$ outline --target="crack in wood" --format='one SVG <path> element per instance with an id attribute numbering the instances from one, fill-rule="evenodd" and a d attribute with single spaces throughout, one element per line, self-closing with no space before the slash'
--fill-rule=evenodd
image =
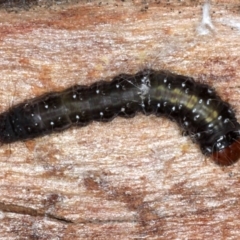
<path id="1" fill-rule="evenodd" d="M 62 222 L 67 224 L 71 223 L 75 223 L 73 221 L 53 214 L 45 213 L 45 212 L 41 210 L 37 210 L 32 208 L 13 204 L 8 204 L 1 202 L 0 203 L 0 211 L 5 212 L 13 213 L 17 214 L 28 215 L 34 217 L 47 217 L 50 219 Z"/>

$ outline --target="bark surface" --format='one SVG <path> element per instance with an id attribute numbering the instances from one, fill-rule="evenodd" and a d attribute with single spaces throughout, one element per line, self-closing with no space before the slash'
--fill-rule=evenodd
<path id="1" fill-rule="evenodd" d="M 2 145 L 0 149 L 0 214 L 1 222 L 0 235 L 1 239 L 208 239 L 237 239 L 240 235 L 240 163 L 223 169 L 202 155 L 197 145 L 193 144 L 189 137 L 183 136 L 176 124 L 166 119 L 138 114 L 135 118 L 129 119 L 118 118 L 109 123 L 93 123 L 83 128 L 73 128 L 64 132 L 24 142 Z M 47 92 L 61 90 L 76 84 L 88 85 L 101 79 L 108 80 L 121 73 L 134 73 L 146 67 L 169 70 L 176 73 L 190 76 L 203 83 L 207 83 L 215 88 L 221 97 L 232 105 L 240 121 L 239 95 L 240 91 L 240 44 L 239 37 L 240 33 L 239 0 L 231 1 L 212 1 L 209 18 L 205 4 L 205 14 L 202 20 L 203 1 L 143 1 L 96 1 L 44 6 L 33 5 L 28 9 L 16 7 L 0 10 L 0 70 L 1 74 L 0 97 L 0 111 L 5 111 L 12 105 Z"/>

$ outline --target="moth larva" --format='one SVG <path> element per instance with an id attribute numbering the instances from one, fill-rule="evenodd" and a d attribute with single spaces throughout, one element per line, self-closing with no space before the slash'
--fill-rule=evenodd
<path id="1" fill-rule="evenodd" d="M 192 140 L 198 144 L 203 154 L 212 156 L 213 160 L 220 165 L 229 165 L 237 161 L 240 156 L 240 126 L 229 104 L 221 100 L 214 90 L 207 85 L 195 82 L 192 78 L 185 76 L 178 75 L 165 71 L 158 71 L 150 69 L 146 69 L 133 75 L 125 74 L 121 74 L 113 78 L 111 82 L 102 81 L 97 82 L 90 86 L 83 86 L 77 85 L 69 88 L 61 92 L 52 92 L 36 98 L 31 99 L 12 107 L 7 111 L 0 114 L 0 142 L 7 143 L 29 139 L 64 130 L 72 126 L 84 126 L 88 124 L 92 121 L 109 121 L 118 116 L 127 118 L 135 116 L 136 112 L 141 112 L 146 115 L 151 114 L 158 116 L 163 115 L 175 121 L 191 136 Z"/>

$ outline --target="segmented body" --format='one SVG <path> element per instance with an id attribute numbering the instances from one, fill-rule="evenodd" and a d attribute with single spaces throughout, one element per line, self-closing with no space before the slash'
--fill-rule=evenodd
<path id="1" fill-rule="evenodd" d="M 192 78 L 174 74 L 164 71 L 157 71 L 150 69 L 146 69 L 133 75 L 125 74 L 121 74 L 115 77 L 112 81 L 108 82 L 103 81 L 97 82 L 90 86 L 81 86 L 77 85 L 60 92 L 51 92 L 37 98 L 26 101 L 11 108 L 0 115 L 0 130 L 1 134 L 0 139 L 1 143 L 9 143 L 20 140 L 24 140 L 64 130 L 72 126 L 84 126 L 88 124 L 92 121 L 109 121 L 118 116 L 127 118 L 135 116 L 136 112 L 141 112 L 146 115 L 153 114 L 159 116 L 163 115 L 175 121 L 191 136 L 192 140 L 198 144 L 203 154 L 212 155 L 214 159 L 218 164 L 225 165 L 229 165 L 237 160 L 240 154 L 238 141 L 240 133 L 239 132 L 240 126 L 235 116 L 228 103 L 221 100 L 214 90 L 207 85 L 195 82 Z"/>

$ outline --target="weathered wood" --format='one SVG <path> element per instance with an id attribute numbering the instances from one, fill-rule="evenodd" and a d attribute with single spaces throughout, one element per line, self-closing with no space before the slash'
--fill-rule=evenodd
<path id="1" fill-rule="evenodd" d="M 93 123 L 87 127 L 75 129 L 30 141 L 0 146 L 0 198 L 1 222 L 0 235 L 1 239 L 204 239 L 237 239 L 240 234 L 239 207 L 240 190 L 239 163 L 227 168 L 221 168 L 202 156 L 197 146 L 187 137 L 182 137 L 181 132 L 176 125 L 168 120 L 151 116 L 139 115 L 132 119 L 116 119 L 110 123 Z M 202 16 L 202 2 L 192 1 L 182 3 L 178 1 L 174 3 L 161 1 L 145 3 L 123 1 L 93 2 L 68 5 L 52 6 L 48 8 L 36 7 L 27 11 L 21 10 L 16 13 L 3 10 L 0 13 L 0 63 L 1 81 L 0 110 L 4 111 L 11 105 L 46 92 L 60 90 L 75 84 L 89 84 L 101 79 L 109 79 L 122 72 L 134 73 L 148 65 L 156 69 L 165 69 L 182 74 L 192 76 L 215 87 L 223 99 L 231 103 L 240 119 L 239 93 L 240 79 L 239 5 L 237 1 L 213 1 L 211 11 L 213 27 L 209 26 L 203 30 L 210 30 L 206 35 L 200 35 L 199 28 Z"/>

